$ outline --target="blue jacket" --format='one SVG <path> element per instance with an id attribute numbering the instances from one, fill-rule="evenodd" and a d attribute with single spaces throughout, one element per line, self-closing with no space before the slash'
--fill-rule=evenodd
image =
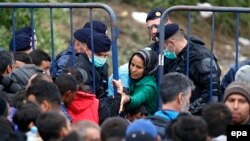
<path id="1" fill-rule="evenodd" d="M 72 124 L 72 118 L 68 112 L 68 111 L 64 103 L 61 103 L 60 107 L 61 111 Z"/>
<path id="2" fill-rule="evenodd" d="M 250 65 L 250 59 L 248 60 L 244 60 L 246 61 L 239 62 L 238 67 L 238 68 L 236 71 L 235 66 L 235 64 L 231 65 L 230 69 L 229 70 L 225 75 L 222 80 L 221 85 L 221 91 L 223 95 L 226 88 L 229 84 L 235 80 L 235 75 L 237 71 L 237 70 L 243 66 L 246 65 Z"/>
<path id="3" fill-rule="evenodd" d="M 157 111 L 154 115 L 162 117 L 169 121 L 171 121 L 177 118 L 179 114 L 179 112 L 172 110 L 159 110 L 161 111 Z"/>
<path id="4" fill-rule="evenodd" d="M 61 74 L 63 70 L 68 62 L 71 55 L 73 55 L 73 53 L 71 49 L 71 46 L 69 46 L 69 48 L 63 51 L 57 55 L 55 60 L 52 62 L 51 67 L 51 74 L 52 78 L 54 78 L 60 74 Z"/>

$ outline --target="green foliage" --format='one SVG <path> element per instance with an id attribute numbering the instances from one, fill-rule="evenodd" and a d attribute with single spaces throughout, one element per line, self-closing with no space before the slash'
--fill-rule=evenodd
<path id="1" fill-rule="evenodd" d="M 38 40 L 38 48 L 40 48 L 48 52 L 49 53 L 51 53 L 51 40 L 50 19 L 50 10 L 48 9 L 35 9 L 37 8 L 33 9 L 34 27 L 35 28 Z M 60 34 L 57 30 L 58 26 L 68 26 L 69 28 L 69 12 L 64 10 L 65 9 L 53 9 L 53 18 L 54 40 L 54 45 L 56 48 L 55 52 L 56 54 L 68 46 L 68 42 L 67 38 L 63 35 L 68 33 L 66 32 L 60 32 Z M 0 20 L 1 18 L 0 27 L 0 32 L 1 30 L 0 39 L 0 47 L 3 47 L 8 50 L 9 43 L 12 37 L 12 27 L 13 29 L 12 22 L 12 9 L 10 8 L 4 8 L 0 9 Z M 15 30 L 17 30 L 25 26 L 30 25 L 31 25 L 31 10 L 26 8 L 16 8 L 18 9 L 14 9 L 14 14 Z M 50 2 L 47 0 L 43 0 L 40 2 Z M 32 0 L 28 0 L 30 1 L 24 1 L 27 2 L 32 2 Z M 20 2 L 16 0 L 15 2 Z"/>
<path id="2" fill-rule="evenodd" d="M 172 6 L 181 5 L 196 5 L 200 1 L 194 0 L 154 0 L 150 1 L 140 0 L 123 0 L 123 2 L 140 7 L 145 7 L 143 8 L 151 9 L 157 7 L 167 8 Z M 236 14 L 232 13 L 224 13 L 222 14 L 216 14 L 216 27 L 222 31 L 227 35 L 233 35 L 235 31 L 231 29 L 236 29 Z M 250 1 L 248 0 L 205 0 L 209 3 L 214 6 L 233 7 L 249 7 L 250 5 Z M 245 28 L 250 29 L 250 21 L 247 19 L 250 19 L 250 14 L 241 14 L 240 18 L 241 22 L 241 26 Z M 195 21 L 198 17 L 199 19 L 197 12 L 192 12 L 193 17 Z M 243 34 L 247 34 L 246 31 L 242 31 Z"/>
<path id="3" fill-rule="evenodd" d="M 53 12 L 54 43 L 56 50 L 56 54 L 67 47 L 69 43 L 70 37 L 69 10 L 61 9 L 54 9 Z M 51 48 L 51 44 L 50 17 L 50 13 L 49 9 L 33 9 L 34 13 L 34 25 L 38 39 L 38 48 L 45 50 L 50 54 Z M 157 7 L 167 8 L 171 6 L 180 5 L 196 5 L 197 0 L 159 0 L 146 1 L 144 0 L 91 0 L 93 1 L 85 0 L 70 0 L 66 2 L 77 2 L 81 3 L 86 2 L 98 2 L 102 3 L 111 2 L 120 4 L 124 3 L 135 6 L 139 8 L 146 9 L 151 9 Z M 0 47 L 8 48 L 10 39 L 12 38 L 12 19 L 11 21 L 12 9 L 10 8 L 0 8 L 0 32 L 1 30 L 0 39 Z M 235 30 L 236 26 L 235 20 L 236 18 L 235 14 L 229 13 L 217 14 L 216 12 L 216 29 L 223 31 L 223 34 L 228 35 L 234 35 Z M 15 9 L 15 29 L 20 29 L 20 28 L 30 24 L 30 9 L 20 8 L 22 9 Z M 225 0 L 221 1 L 215 0 L 206 0 L 214 6 L 249 7 L 250 1 L 242 0 L 232 1 L 234 0 Z M 248 29 L 250 29 L 250 14 L 241 14 L 241 27 Z M 41 0 L 37 1 L 31 0 L 3 0 L 3 2 L 46 2 L 46 3 L 50 2 L 54 3 L 59 2 L 65 2 L 62 0 Z M 134 40 L 140 40 L 136 42 L 141 42 L 139 37 L 136 31 L 127 34 L 133 37 Z M 192 12 L 192 23 L 195 23 L 198 19 L 199 14 L 196 12 Z M 241 34 L 247 34 L 248 30 L 241 30 Z M 101 18 L 101 16 L 97 14 L 98 18 Z M 207 22 L 211 23 L 211 20 L 207 20 Z M 186 17 L 186 13 L 182 13 Z M 81 13 L 76 15 L 83 15 Z M 133 30 L 129 30 L 129 32 Z"/>

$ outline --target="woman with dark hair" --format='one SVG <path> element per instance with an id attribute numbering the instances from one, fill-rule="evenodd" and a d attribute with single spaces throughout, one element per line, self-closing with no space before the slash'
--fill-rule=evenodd
<path id="1" fill-rule="evenodd" d="M 132 55 L 129 62 L 129 78 L 130 76 L 129 94 L 124 92 L 123 90 L 123 86 L 120 80 L 113 80 L 114 85 L 117 87 L 117 92 L 122 96 L 120 108 L 120 112 L 123 111 L 123 104 L 126 109 L 138 108 L 140 105 L 144 104 L 149 114 L 150 115 L 155 114 L 153 113 L 157 111 L 157 93 L 158 89 L 154 75 L 157 69 L 158 65 L 158 61 L 157 54 L 153 51 L 146 48 L 144 49 L 139 50 Z"/>

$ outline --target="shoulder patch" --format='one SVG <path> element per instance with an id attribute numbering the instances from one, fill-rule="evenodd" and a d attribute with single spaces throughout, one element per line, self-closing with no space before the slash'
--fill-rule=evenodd
<path id="1" fill-rule="evenodd" d="M 205 72 L 207 72 L 211 70 L 209 69 L 216 70 L 218 69 L 214 60 L 212 60 L 212 64 L 210 69 L 210 60 L 211 62 L 210 58 L 206 58 L 202 60 L 201 63 L 201 70 Z"/>

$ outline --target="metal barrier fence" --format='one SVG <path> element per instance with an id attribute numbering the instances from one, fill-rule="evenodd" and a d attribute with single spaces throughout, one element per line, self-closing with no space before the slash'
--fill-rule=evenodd
<path id="1" fill-rule="evenodd" d="M 30 12 L 31 24 L 33 30 L 34 28 L 34 11 L 33 13 L 34 8 L 46 8 L 50 9 L 50 17 L 51 39 L 51 48 L 52 52 L 51 54 L 53 62 L 55 58 L 54 38 L 53 27 L 53 8 L 66 8 L 70 9 L 70 18 L 71 40 L 72 42 L 73 28 L 72 9 L 77 8 L 88 8 L 90 11 L 90 21 L 92 21 L 92 8 L 99 8 L 103 9 L 108 13 L 110 17 L 111 27 L 112 51 L 113 71 L 113 75 L 114 79 L 118 79 L 118 64 L 117 43 L 118 31 L 117 27 L 116 18 L 114 11 L 108 6 L 104 4 L 98 3 L 63 3 L 59 4 L 43 3 L 0 3 L 0 8 L 12 8 L 12 23 L 13 39 L 15 40 L 15 8 L 29 8 Z M 211 54 L 213 54 L 214 48 L 214 41 L 215 19 L 215 12 L 231 12 L 236 13 L 237 17 L 236 18 L 236 28 L 237 26 L 236 32 L 235 43 L 236 47 L 235 49 L 236 53 L 235 62 L 235 69 L 238 70 L 238 40 L 240 25 L 240 13 L 250 13 L 250 8 L 228 7 L 213 7 L 191 6 L 174 6 L 167 9 L 163 14 L 161 18 L 159 29 L 160 33 L 160 38 L 159 47 L 160 45 L 159 54 L 159 71 L 158 80 L 159 80 L 158 84 L 162 83 L 163 73 L 164 57 L 163 53 L 164 47 L 164 34 L 165 28 L 164 23 L 167 19 L 169 14 L 176 11 L 188 11 L 188 23 L 187 28 L 188 34 L 190 33 L 191 23 L 190 25 L 191 15 L 191 11 L 209 11 L 213 12 L 212 18 L 211 47 Z M 186 73 L 187 77 L 189 74 L 189 49 L 188 49 Z M 210 100 L 213 94 L 211 89 L 213 89 L 211 84 L 213 83 L 210 76 Z M 32 46 L 34 49 L 34 32 L 32 35 Z M 210 68 L 212 65 L 212 59 L 210 59 Z M 93 88 L 95 91 L 95 83 L 93 83 Z M 94 80 L 95 80 L 95 73 L 93 73 Z M 15 49 L 15 42 L 14 43 L 14 51 Z M 93 65 L 93 72 L 95 68 Z M 73 48 L 70 49 L 74 52 Z M 91 23 L 91 29 L 93 28 Z M 91 33 L 92 37 L 93 35 L 92 31 Z M 93 52 L 93 46 L 92 49 Z M 93 39 L 92 42 L 93 44 Z"/>
<path id="2" fill-rule="evenodd" d="M 103 9 L 109 14 L 111 25 L 111 29 L 112 49 L 112 55 L 113 73 L 113 77 L 114 79 L 118 79 L 118 56 L 117 43 L 118 31 L 115 14 L 111 7 L 107 5 L 100 3 L 62 3 L 58 4 L 48 3 L 0 3 L 0 8 L 11 8 L 12 10 L 12 23 L 13 41 L 14 51 L 16 50 L 15 39 L 15 9 L 20 8 L 29 8 L 30 10 L 30 17 L 31 21 L 32 31 L 34 31 L 34 10 L 36 8 L 46 8 L 50 9 L 50 18 L 51 38 L 51 51 L 52 62 L 54 62 L 55 58 L 54 38 L 53 25 L 53 9 L 56 8 L 68 8 L 70 11 L 70 20 L 71 40 L 71 44 L 73 40 L 73 26 L 72 9 L 77 8 L 88 8 L 90 13 L 89 18 L 91 30 L 91 32 L 92 52 L 94 52 L 93 43 L 93 26 L 91 20 L 92 22 L 92 9 L 96 8 Z M 32 47 L 34 50 L 34 32 L 32 34 Z M 93 82 L 93 88 L 95 94 L 96 87 L 94 81 Z M 93 64 L 92 66 L 92 71 L 95 72 L 95 68 Z M 72 46 L 71 49 L 74 56 L 74 50 Z M 93 80 L 95 80 L 95 74 L 94 72 L 93 75 Z M 92 54 L 92 59 L 94 58 L 94 54 Z M 71 63 L 74 63 L 74 59 L 72 60 L 73 62 Z"/>
<path id="3" fill-rule="evenodd" d="M 160 57 L 159 63 L 159 67 L 158 78 L 161 78 L 158 83 L 160 84 L 162 81 L 163 75 L 164 57 L 163 53 L 164 49 L 164 35 L 165 27 L 164 25 L 168 18 L 168 15 L 173 12 L 180 11 L 187 11 L 188 13 L 188 20 L 187 31 L 188 35 L 190 34 L 190 30 L 191 26 L 190 22 L 191 18 L 191 11 L 209 11 L 213 12 L 212 18 L 212 22 L 211 41 L 211 54 L 213 54 L 214 48 L 214 40 L 215 20 L 215 13 L 218 12 L 231 12 L 236 13 L 236 20 L 235 47 L 236 56 L 235 59 L 235 70 L 238 70 L 238 59 L 239 49 L 238 44 L 239 44 L 238 40 L 240 27 L 240 14 L 243 13 L 250 13 L 250 8 L 234 7 L 218 7 L 214 6 L 214 7 L 194 6 L 174 6 L 165 10 L 165 11 L 162 15 L 160 22 L 159 30 L 160 32 L 160 38 L 159 47 L 160 45 L 159 54 L 159 59 Z M 186 74 L 188 77 L 189 73 L 189 44 L 188 46 L 187 53 L 187 57 Z M 210 77 L 210 78 L 210 101 L 213 95 L 212 90 L 212 77 Z M 212 59 L 210 59 L 210 68 L 212 67 Z M 212 75 L 211 68 L 210 70 L 210 76 Z"/>

